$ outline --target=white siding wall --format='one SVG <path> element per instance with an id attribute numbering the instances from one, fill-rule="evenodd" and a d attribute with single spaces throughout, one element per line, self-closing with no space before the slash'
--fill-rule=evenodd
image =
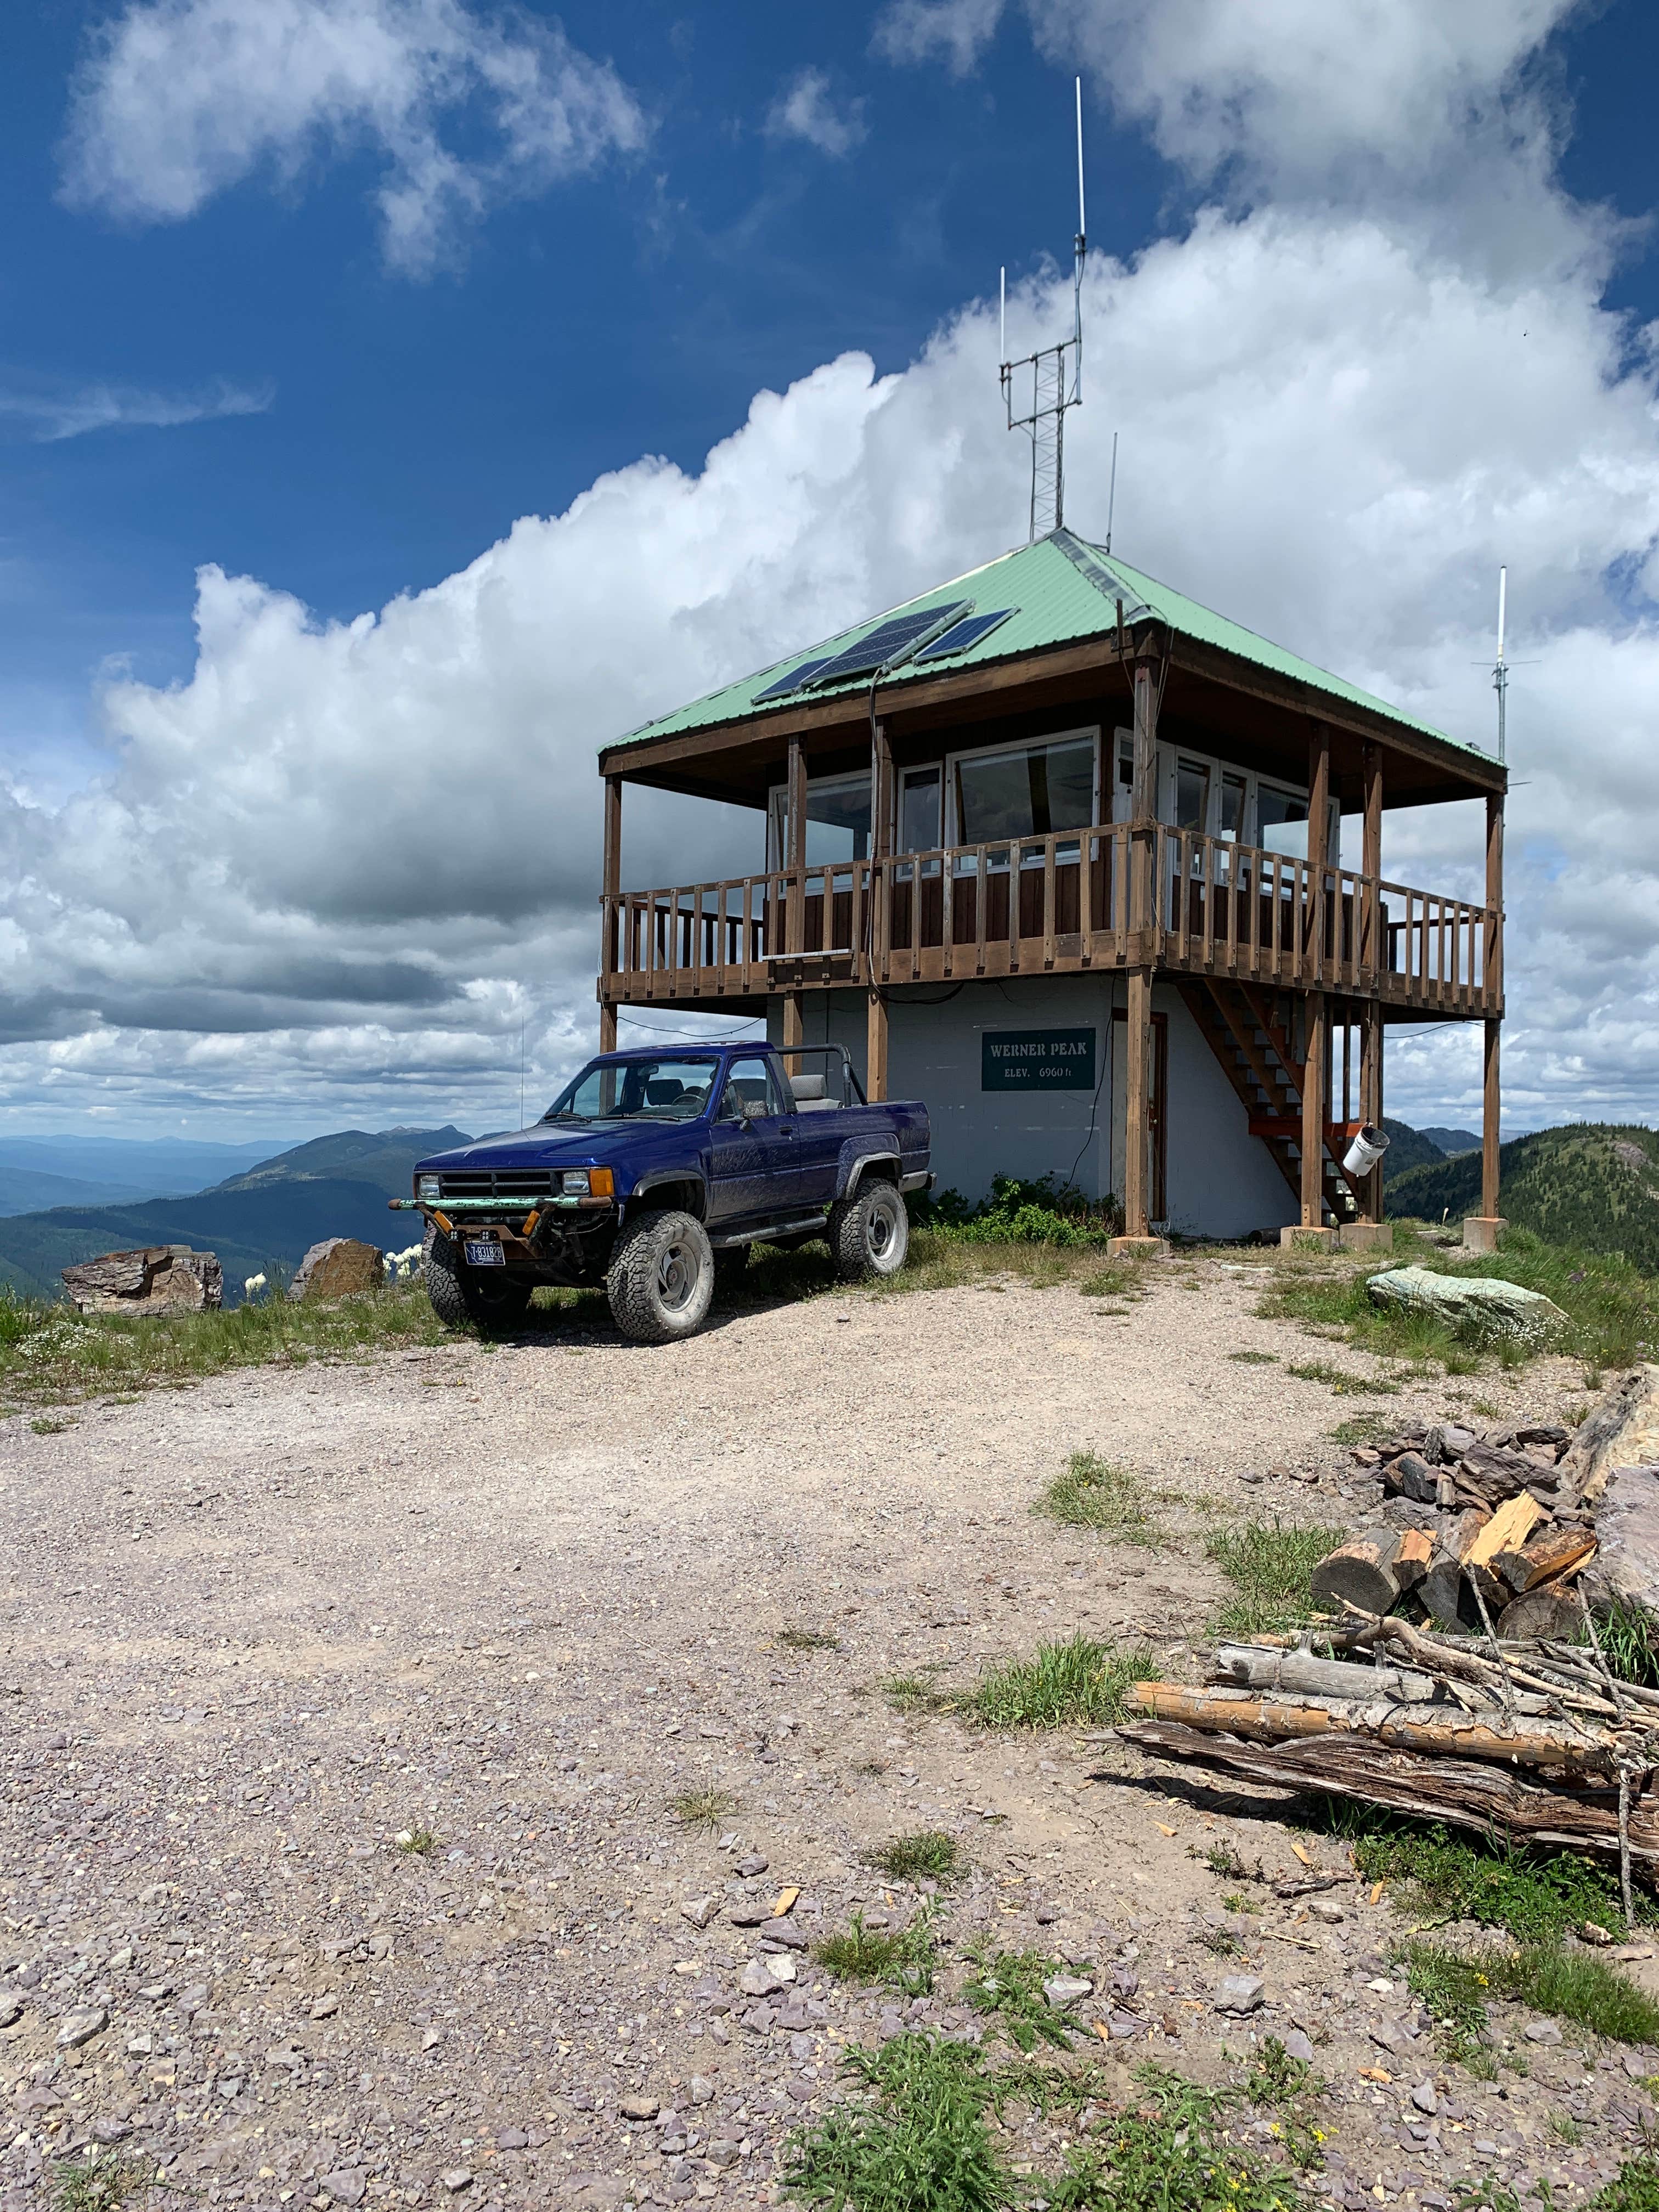
<path id="1" fill-rule="evenodd" d="M 1123 1190 L 1121 1133 L 1125 1113 L 1122 1074 L 1124 1024 L 1111 1020 L 1111 1008 L 1125 1005 L 1125 981 L 1119 976 L 1015 979 L 1001 983 L 971 982 L 942 1002 L 937 990 L 890 1000 L 890 1095 L 925 1101 L 931 1118 L 933 1164 L 941 1188 L 954 1188 L 972 1200 L 985 1195 L 995 1172 L 1073 1179 L 1091 1198 Z M 1153 990 L 1154 1012 L 1168 1015 L 1168 1197 L 1170 1225 L 1178 1231 L 1226 1237 L 1282 1224 L 1298 1218 L 1291 1194 L 1261 1141 L 1249 1135 L 1245 1111 L 1175 988 L 1158 983 Z M 1097 1030 L 1097 1103 L 1087 1091 L 981 1091 L 981 1041 L 985 1031 L 1092 1026 Z M 866 1016 L 863 994 L 808 993 L 805 996 L 805 1043 L 844 1043 L 862 1080 L 866 1064 Z M 773 1042 L 781 1042 L 781 1014 L 775 1011 L 769 1026 Z"/>

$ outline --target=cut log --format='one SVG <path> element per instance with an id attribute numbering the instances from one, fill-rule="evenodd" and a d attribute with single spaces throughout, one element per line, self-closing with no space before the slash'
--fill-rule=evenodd
<path id="1" fill-rule="evenodd" d="M 1594 1529 L 1580 1523 L 1556 1523 L 1534 1534 L 1522 1547 L 1501 1548 L 1492 1556 L 1492 1566 L 1518 1595 L 1583 1565 L 1596 1551 L 1597 1538 Z"/>
<path id="2" fill-rule="evenodd" d="M 1489 1517 L 1483 1508 L 1468 1508 L 1443 1531 L 1431 1565 L 1416 1586 L 1416 1594 L 1433 1617 L 1448 1626 L 1480 1627 L 1479 1611 L 1467 1590 L 1462 1562 Z"/>
<path id="3" fill-rule="evenodd" d="M 1571 1638 L 1579 1632 L 1580 1616 L 1577 1600 L 1569 1593 L 1554 1585 L 1540 1585 L 1514 1599 L 1494 1620 L 1499 1637 L 1505 1639 L 1524 1639 L 1545 1638 Z"/>
<path id="4" fill-rule="evenodd" d="M 1586 1593 L 1593 1604 L 1603 1608 L 1617 1601 L 1645 1615 L 1650 1626 L 1659 1626 L 1659 1464 L 1620 1465 L 1610 1470 L 1595 1512 L 1599 1549 L 1586 1577 Z"/>
<path id="5" fill-rule="evenodd" d="M 1571 1442 L 1558 1467 L 1563 1497 L 1592 1504 L 1600 1498 L 1613 1468 L 1659 1462 L 1659 1365 L 1647 1364 L 1630 1372 L 1598 1400 Z"/>
<path id="6" fill-rule="evenodd" d="M 1433 1700 L 1437 1692 L 1431 1676 L 1412 1669 L 1318 1658 L 1304 1651 L 1276 1650 L 1251 1645 L 1224 1644 L 1216 1651 L 1213 1665 L 1213 1679 L 1255 1690 L 1279 1690 L 1358 1700 L 1383 1698 L 1406 1702 Z"/>
<path id="7" fill-rule="evenodd" d="M 1328 1554 L 1311 1570 L 1310 1589 L 1316 1607 L 1337 1611 L 1350 1604 L 1369 1613 L 1386 1613 L 1400 1596 L 1401 1584 L 1392 1571 L 1401 1538 L 1393 1530 L 1379 1529 L 1354 1539 Z"/>
<path id="8" fill-rule="evenodd" d="M 1129 1693 L 1134 1707 L 1154 1717 L 1261 1741 L 1361 1735 L 1393 1748 L 1474 1759 L 1498 1760 L 1544 1769 L 1605 1774 L 1617 1772 L 1620 1741 L 1607 1729 L 1519 1716 L 1507 1723 L 1495 1705 L 1487 1714 L 1470 1714 L 1449 1705 L 1428 1706 L 1308 1697 L 1250 1698 L 1224 1690 L 1194 1689 L 1158 1682 L 1140 1682 Z"/>
<path id="9" fill-rule="evenodd" d="M 1522 1777 L 1498 1763 L 1419 1756 L 1386 1747 L 1372 1738 L 1351 1734 L 1267 1746 L 1243 1742 L 1160 1720 L 1121 1727 L 1117 1735 L 1154 1757 L 1187 1761 L 1285 1788 L 1332 1794 L 1480 1832 L 1503 1832 L 1514 1841 L 1584 1851 L 1616 1863 L 1619 1852 L 1617 1792 L 1610 1789 L 1579 1791 Z M 1632 1857 L 1647 1866 L 1659 1866 L 1659 1796 L 1653 1777 L 1644 1777 L 1634 1785 L 1629 1824 Z"/>
<path id="10" fill-rule="evenodd" d="M 1490 1568 L 1497 1551 L 1522 1545 L 1542 1516 L 1542 1510 L 1530 1495 L 1523 1491 L 1504 1502 L 1479 1531 L 1463 1558 L 1466 1569 L 1480 1566 Z"/>
<path id="11" fill-rule="evenodd" d="M 1435 1539 L 1431 1531 L 1413 1528 L 1402 1532 L 1392 1571 L 1402 1592 L 1413 1589 L 1423 1578 L 1432 1563 Z"/>

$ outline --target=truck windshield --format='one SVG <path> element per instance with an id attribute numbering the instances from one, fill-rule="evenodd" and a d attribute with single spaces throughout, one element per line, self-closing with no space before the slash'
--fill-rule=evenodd
<path id="1" fill-rule="evenodd" d="M 592 1121 L 629 1118 L 683 1121 L 697 1117 L 707 1105 L 718 1065 L 716 1059 L 665 1058 L 617 1063 L 595 1062 L 577 1077 L 544 1115 L 544 1121 Z"/>

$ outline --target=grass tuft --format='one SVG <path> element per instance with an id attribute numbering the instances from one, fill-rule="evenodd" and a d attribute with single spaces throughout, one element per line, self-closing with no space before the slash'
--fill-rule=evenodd
<path id="1" fill-rule="evenodd" d="M 945 1708 L 951 1701 L 939 1688 L 932 1669 L 885 1678 L 879 1686 L 883 1695 L 894 1712 L 907 1716 L 921 1711 L 936 1711 Z"/>
<path id="2" fill-rule="evenodd" d="M 1104 1461 L 1093 1452 L 1079 1451 L 1073 1453 L 1066 1470 L 1050 1480 L 1033 1509 L 1068 1525 L 1090 1528 L 1123 1541 L 1150 1548 L 1158 1546 L 1163 1533 L 1148 1510 L 1144 1484 L 1133 1472 Z"/>
<path id="3" fill-rule="evenodd" d="M 684 1790 L 671 1800 L 669 1810 L 682 1824 L 690 1826 L 714 1827 L 738 1809 L 738 1801 L 725 1791 L 708 1786 Z"/>
<path id="4" fill-rule="evenodd" d="M 438 1839 L 430 1829 L 421 1824 L 398 1832 L 395 1840 L 398 1851 L 406 1856 L 426 1857 L 432 1856 L 437 1848 Z"/>
<path id="5" fill-rule="evenodd" d="M 1070 2150 L 1060 2178 L 1043 2183 L 1042 2194 L 1053 2212 L 1303 2212 L 1308 2202 L 1293 2172 L 1228 2140 L 1223 2118 L 1232 2099 L 1227 2093 L 1209 2090 L 1167 2069 L 1147 2063 L 1136 2070 L 1137 2102 L 1112 2114 L 1083 2146 Z"/>
<path id="6" fill-rule="evenodd" d="M 1619 2173 L 1590 2200 L 1589 2212 L 1659 2212 L 1659 2156 L 1651 2151 L 1645 2151 L 1624 2164 Z"/>
<path id="7" fill-rule="evenodd" d="M 936 1946 L 931 1906 L 926 1904 L 905 1929 L 896 1930 L 867 1927 L 861 1911 L 854 1911 L 848 1929 L 823 1939 L 814 1948 L 813 1956 L 837 1979 L 865 1984 L 883 1984 L 896 1987 L 915 1996 L 932 1991 L 936 1965 Z"/>
<path id="8" fill-rule="evenodd" d="M 1414 1917 L 1472 1921 L 1502 1930 L 1519 1945 L 1551 1945 L 1588 1921 L 1622 1932 L 1624 1923 L 1616 1876 L 1568 1852 L 1535 1853 L 1455 1838 L 1441 1826 L 1407 1826 L 1363 1811 L 1357 1823 L 1346 1807 L 1338 1831 L 1364 1828 L 1353 1842 L 1355 1864 L 1368 1881 L 1385 1880 L 1402 1885 L 1404 1903 Z"/>
<path id="9" fill-rule="evenodd" d="M 1466 2063 L 1483 2054 L 1491 2039 L 1486 2007 L 1492 1997 L 1502 1997 L 1588 2030 L 1610 2041 L 1638 2045 L 1659 2040 L 1659 2003 L 1600 1960 L 1549 1944 L 1527 1944 L 1510 1951 L 1493 1945 L 1462 1952 L 1443 1944 L 1414 1938 L 1398 1954 L 1411 1990 L 1423 2000 L 1442 2033 L 1449 2054 Z"/>
<path id="10" fill-rule="evenodd" d="M 50 2166 L 50 2202 L 55 2212 L 119 2212 L 130 2196 L 145 2188 L 154 2174 L 149 2165 L 118 2150 L 91 2147 L 80 2157 L 57 2159 Z"/>
<path id="11" fill-rule="evenodd" d="M 992 2089 L 976 2050 L 908 2033 L 891 2038 L 878 2051 L 851 2049 L 844 2059 L 844 2069 L 871 2094 L 866 2104 L 842 2104 L 793 2138 L 783 2179 L 787 2191 L 805 2203 L 861 2212 L 999 2212 L 1016 2201 L 1014 2179 L 997 2154 L 986 2116 Z"/>
<path id="12" fill-rule="evenodd" d="M 1041 2040 L 1062 2049 L 1069 2047 L 1068 2024 L 1064 2015 L 1050 2005 L 1042 1984 L 1061 1970 L 1055 1960 L 1036 1951 L 994 1951 L 981 1944 L 968 1953 L 979 1972 L 964 1985 L 963 1995 L 974 2009 L 986 2015 L 1024 2053 L 1030 2054 Z"/>
<path id="13" fill-rule="evenodd" d="M 1314 1565 L 1344 1539 L 1345 1531 L 1333 1527 L 1296 1528 L 1275 1520 L 1270 1523 L 1255 1521 L 1212 1533 L 1206 1544 L 1208 1556 L 1234 1585 L 1235 1595 L 1223 1603 L 1212 1625 L 1218 1634 L 1247 1640 L 1264 1633 L 1287 1633 L 1304 1625 L 1313 1611 L 1309 1580 Z"/>
<path id="14" fill-rule="evenodd" d="M 1596 1620 L 1597 1638 L 1610 1670 L 1625 1680 L 1650 1687 L 1659 1687 L 1659 1637 L 1656 1636 L 1653 1617 L 1645 1608 L 1615 1597 L 1609 1607 Z"/>
<path id="15" fill-rule="evenodd" d="M 1157 1678 L 1159 1671 L 1151 1651 L 1143 1647 L 1126 1648 L 1089 1638 L 1079 1631 L 1066 1641 L 1043 1644 L 1029 1660 L 1009 1661 L 988 1672 L 963 1705 L 963 1711 L 981 1725 L 995 1728 L 1052 1729 L 1075 1724 L 1111 1725 L 1124 1718 L 1126 1693 L 1136 1680 Z"/>
<path id="16" fill-rule="evenodd" d="M 1325 1384 L 1339 1395 L 1398 1395 L 1399 1384 L 1375 1380 L 1340 1369 L 1329 1361 L 1321 1359 L 1287 1364 L 1285 1372 L 1295 1378 Z"/>
<path id="17" fill-rule="evenodd" d="M 840 1638 L 832 1631 L 817 1630 L 795 1626 L 787 1626 L 779 1632 L 776 1641 L 787 1649 L 803 1652 L 841 1650 Z"/>
<path id="18" fill-rule="evenodd" d="M 942 1831 L 924 1830 L 902 1833 L 865 1856 L 865 1863 L 895 1881 L 931 1880 L 943 1887 L 958 1879 L 967 1871 L 968 1861 L 957 1840 Z"/>

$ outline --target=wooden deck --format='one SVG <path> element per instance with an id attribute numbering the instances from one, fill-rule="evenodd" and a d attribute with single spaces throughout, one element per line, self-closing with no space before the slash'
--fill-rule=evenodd
<path id="1" fill-rule="evenodd" d="M 1367 998 L 1433 1019 L 1501 1016 L 1501 916 L 1497 909 L 1163 826 L 1125 825 L 780 872 L 697 885 L 619 894 L 605 901 L 599 998 L 616 1004 L 712 1005 L 810 989 L 1146 969 Z"/>

